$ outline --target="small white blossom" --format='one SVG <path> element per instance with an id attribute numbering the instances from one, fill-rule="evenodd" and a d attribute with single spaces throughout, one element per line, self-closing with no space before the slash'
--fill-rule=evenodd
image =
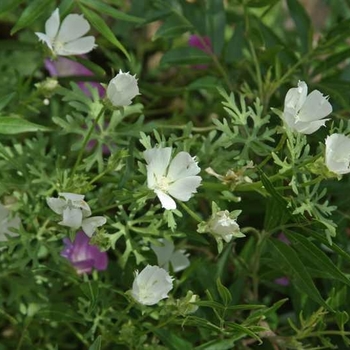
<path id="1" fill-rule="evenodd" d="M 201 176 L 196 176 L 200 171 L 196 161 L 186 152 L 181 152 L 177 154 L 171 162 L 170 162 L 172 147 L 168 147 L 164 148 L 155 148 L 144 151 L 144 156 L 147 163 L 147 184 L 149 189 L 153 190 L 158 197 L 164 209 L 176 209 L 176 203 L 170 196 L 185 202 L 189 200 L 200 184 L 201 180 Z"/>
<path id="2" fill-rule="evenodd" d="M 91 210 L 88 204 L 84 200 L 84 195 L 69 193 L 59 193 L 59 196 L 64 198 L 47 198 L 47 203 L 50 208 L 56 213 L 62 216 L 63 220 L 58 224 L 76 229 L 81 227 L 87 236 L 91 237 L 95 231 L 97 227 L 103 226 L 106 222 L 106 218 L 102 216 L 89 217 L 91 214 Z"/>
<path id="3" fill-rule="evenodd" d="M 212 234 L 221 238 L 226 242 L 230 242 L 233 237 L 240 237 L 244 236 L 240 231 L 239 225 L 237 224 L 236 220 L 231 218 L 228 209 L 223 211 L 219 211 L 214 214 L 208 223 L 208 229 Z"/>
<path id="4" fill-rule="evenodd" d="M 305 82 L 299 81 L 297 88 L 290 88 L 285 97 L 283 118 L 289 128 L 303 134 L 310 134 L 318 130 L 320 127 L 325 125 L 325 122 L 330 119 L 323 119 L 332 112 L 332 106 L 328 101 L 328 97 L 323 96 L 321 92 L 317 90 L 313 91 L 307 96 L 308 88 Z"/>
<path id="5" fill-rule="evenodd" d="M 325 155 L 325 163 L 329 170 L 336 174 L 340 175 L 350 173 L 350 138 L 342 134 L 335 133 L 327 137 L 325 142 L 326 146 Z"/>
<path id="6" fill-rule="evenodd" d="M 155 266 L 147 265 L 140 273 L 136 272 L 131 292 L 132 297 L 141 304 L 146 305 L 152 305 L 156 304 L 163 299 L 168 298 L 168 293 L 173 287 L 173 280 L 167 271 L 162 268 Z"/>
<path id="7" fill-rule="evenodd" d="M 120 70 L 118 74 L 109 82 L 106 93 L 108 98 L 114 106 L 127 106 L 131 104 L 132 100 L 135 96 L 139 95 L 139 91 L 137 79 L 133 76 L 128 73 L 130 72 L 124 73 Z"/>
<path id="8" fill-rule="evenodd" d="M 67 56 L 72 55 L 81 55 L 90 52 L 95 46 L 95 40 L 94 36 L 83 36 L 90 30 L 90 26 L 87 20 L 81 15 L 75 14 L 71 14 L 66 17 L 60 26 L 59 8 L 57 8 L 52 14 L 45 24 L 45 33 L 36 32 L 35 34 L 38 36 L 39 40 L 45 43 L 55 55 Z"/>
<path id="9" fill-rule="evenodd" d="M 5 241 L 9 238 L 6 237 L 9 236 L 13 237 L 18 236 L 18 234 L 10 230 L 13 229 L 11 228 L 18 229 L 20 225 L 20 218 L 17 216 L 11 217 L 10 212 L 5 206 L 0 203 L 0 241 Z"/>
<path id="10" fill-rule="evenodd" d="M 170 241 L 165 239 L 159 239 L 160 245 L 151 244 L 151 247 L 157 257 L 158 265 L 168 271 L 169 269 L 169 263 L 171 264 L 174 272 L 178 272 L 186 268 L 191 264 L 188 258 L 188 254 L 185 253 L 185 250 L 175 250 L 174 244 Z"/>

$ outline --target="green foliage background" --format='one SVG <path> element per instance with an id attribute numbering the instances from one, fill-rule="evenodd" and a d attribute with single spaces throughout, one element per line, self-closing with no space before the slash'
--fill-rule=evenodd
<path id="1" fill-rule="evenodd" d="M 0 4 L 0 197 L 22 220 L 19 236 L 0 243 L 7 249 L 0 251 L 0 349 L 172 349 L 177 350 L 272 349 L 343 348 L 350 345 L 348 288 L 350 284 L 349 205 L 350 179 L 346 175 L 340 180 L 329 175 L 323 164 L 325 136 L 333 132 L 349 134 L 350 74 L 350 4 L 348 0 L 317 1 L 312 15 L 322 11 L 322 21 L 316 25 L 301 0 L 133 0 L 129 1 L 93 0 L 2 0 Z M 123 111 L 109 111 L 92 127 L 103 105 L 95 91 L 90 99 L 75 85 L 85 77 L 58 77 L 59 87 L 50 92 L 45 84 L 44 58 L 49 54 L 33 33 L 44 30 L 44 23 L 58 5 L 62 18 L 70 13 L 82 13 L 91 24 L 98 46 L 89 56 L 89 68 L 95 75 L 87 79 L 107 84 L 120 69 L 137 75 L 142 95 Z M 60 192 L 84 193 L 95 215 L 105 215 L 109 221 L 93 238 L 94 243 L 109 253 L 108 271 L 79 276 L 61 254 L 63 237 L 74 237 L 75 233 L 57 224 L 57 216 L 47 207 L 45 199 Z M 142 151 L 157 144 L 187 151 L 198 159 L 203 180 L 197 195 L 174 211 L 164 211 L 146 185 L 146 171 Z M 191 265 L 177 277 L 170 298 L 153 307 L 137 306 L 125 292 L 131 288 L 134 270 L 157 261 L 148 246 L 161 237 L 167 237 L 190 253 Z M 317 89 L 330 96 L 334 111 L 327 127 L 310 136 L 294 134 L 284 128 L 280 116 L 286 92 L 299 81 L 304 80 L 311 90 Z M 246 236 L 224 245 L 222 251 L 213 237 L 197 232 L 197 220 L 209 220 L 213 200 L 223 210 L 243 210 L 237 221 Z M 210 37 L 214 52 L 209 54 L 187 45 L 189 33 Z M 77 165 L 76 161 L 90 127 L 96 145 Z M 191 314 L 184 312 L 188 290 L 200 296 L 198 312 Z M 289 286 L 277 285 L 274 280 L 283 276 L 289 277 Z M 292 243 L 288 246 L 277 238 L 282 231 Z M 222 176 L 221 180 L 204 171 L 209 167 Z M 111 156 L 103 155 L 103 144 L 113 150 Z M 229 169 L 237 176 L 229 176 Z"/>

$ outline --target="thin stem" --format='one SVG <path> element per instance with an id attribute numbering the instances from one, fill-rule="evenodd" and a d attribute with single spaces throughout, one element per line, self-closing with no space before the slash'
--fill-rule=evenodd
<path id="1" fill-rule="evenodd" d="M 183 209 L 185 209 L 185 210 L 195 221 L 199 222 L 199 223 L 203 221 L 198 215 L 189 208 L 186 204 L 181 201 L 178 201 L 178 202 Z"/>
<path id="2" fill-rule="evenodd" d="M 84 139 L 83 145 L 82 146 L 80 150 L 77 158 L 73 168 L 72 172 L 70 176 L 70 180 L 72 181 L 78 167 L 81 161 L 88 142 L 89 141 L 93 131 L 95 128 L 99 120 L 102 116 L 104 114 L 105 108 L 106 107 L 102 107 L 97 117 L 94 121 L 90 127 L 90 128 Z"/>

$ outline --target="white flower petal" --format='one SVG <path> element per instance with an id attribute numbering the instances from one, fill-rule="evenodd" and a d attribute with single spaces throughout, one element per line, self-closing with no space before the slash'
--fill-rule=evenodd
<path id="1" fill-rule="evenodd" d="M 68 200 L 75 201 L 80 201 L 84 200 L 84 198 L 85 196 L 83 195 L 71 193 L 62 192 L 57 194 L 59 194 L 59 196 L 64 197 L 68 202 Z"/>
<path id="2" fill-rule="evenodd" d="M 174 158 L 171 162 L 169 168 L 167 176 L 171 181 L 175 181 L 179 179 L 187 177 L 196 175 L 200 172 L 200 168 L 198 167 L 197 162 L 193 159 L 189 153 L 185 152 L 179 152 Z"/>
<path id="3" fill-rule="evenodd" d="M 323 96 L 323 94 L 317 90 L 313 90 L 307 97 L 304 104 L 302 106 L 298 115 L 298 119 L 303 122 L 312 121 L 318 120 L 324 118 L 332 112 L 332 107 L 327 98 Z"/>
<path id="4" fill-rule="evenodd" d="M 131 294 L 136 301 L 144 305 L 152 305 L 156 304 L 161 300 L 168 297 L 168 293 L 173 287 L 172 279 L 168 272 L 161 268 L 157 266 L 153 266 L 147 265 L 141 272 L 136 274 L 132 287 Z"/>
<path id="5" fill-rule="evenodd" d="M 294 110 L 295 115 L 300 109 L 304 103 L 306 99 L 308 88 L 305 82 L 301 81 L 298 82 L 298 87 L 289 89 L 286 95 L 284 104 L 285 108 L 288 108 Z"/>
<path id="6" fill-rule="evenodd" d="M 172 147 L 166 147 L 164 148 L 154 148 L 147 150 L 143 152 L 144 157 L 147 163 L 147 182 L 149 189 L 153 189 L 157 180 L 160 180 L 165 174 L 167 168 L 169 164 L 171 155 Z"/>
<path id="7" fill-rule="evenodd" d="M 176 203 L 170 196 L 163 192 L 159 190 L 155 190 L 154 192 L 155 192 L 161 203 L 163 208 L 167 209 L 168 210 L 176 209 Z"/>
<path id="8" fill-rule="evenodd" d="M 183 270 L 187 268 L 190 264 L 190 261 L 186 255 L 183 250 L 178 250 L 173 253 L 171 257 L 170 262 L 173 268 L 174 273 L 175 272 L 178 272 Z"/>
<path id="9" fill-rule="evenodd" d="M 151 243 L 151 248 L 154 252 L 156 254 L 157 258 L 158 265 L 166 270 L 168 270 L 168 265 L 171 258 L 174 252 L 174 243 L 166 239 L 160 239 L 159 241 L 161 245 L 159 246 L 152 244 Z"/>
<path id="10" fill-rule="evenodd" d="M 88 22 L 82 15 L 74 14 L 70 14 L 63 20 L 58 33 L 56 40 L 62 43 L 67 43 L 75 40 L 85 35 L 89 31 L 90 27 Z"/>
<path id="11" fill-rule="evenodd" d="M 331 120 L 329 119 L 323 119 L 321 120 L 317 120 L 309 122 L 296 122 L 294 125 L 294 129 L 299 132 L 303 134 L 311 134 L 318 130 L 320 127 L 325 126 L 326 121 Z"/>
<path id="12" fill-rule="evenodd" d="M 56 48 L 56 53 L 59 55 L 63 56 L 76 55 L 81 55 L 89 52 L 92 51 L 95 46 L 95 38 L 92 36 L 88 36 L 86 37 L 80 38 L 65 44 L 61 47 Z"/>
<path id="13" fill-rule="evenodd" d="M 327 137 L 326 142 L 325 163 L 329 170 L 335 173 L 340 175 L 350 173 L 350 138 L 342 134 L 336 134 L 331 135 Z"/>
<path id="14" fill-rule="evenodd" d="M 97 217 L 93 217 L 82 220 L 82 228 L 85 233 L 88 237 L 91 237 L 96 230 L 96 228 L 101 226 L 105 224 L 107 220 L 106 219 L 105 217 L 101 216 L 95 216 Z"/>
<path id="15" fill-rule="evenodd" d="M 65 208 L 63 212 L 63 220 L 60 222 L 58 223 L 61 225 L 70 227 L 75 229 L 79 228 L 82 224 L 82 211 L 79 209 L 74 209 L 76 208 L 70 209 L 72 208 Z"/>
<path id="16" fill-rule="evenodd" d="M 52 41 L 46 34 L 38 32 L 35 32 L 35 33 L 38 37 L 40 41 L 44 42 L 51 50 L 53 50 Z"/>
<path id="17" fill-rule="evenodd" d="M 51 39 L 49 40 L 53 41 L 57 34 L 59 29 L 60 23 L 59 8 L 56 8 L 56 9 L 52 14 L 45 24 L 45 29 L 46 35 Z"/>
<path id="18" fill-rule="evenodd" d="M 201 181 L 201 177 L 199 176 L 191 176 L 183 178 L 182 178 L 171 184 L 168 189 L 168 193 L 173 197 L 182 201 L 187 201 L 191 198 L 192 194 L 197 192 L 196 191 L 197 187 L 200 185 Z"/>
<path id="19" fill-rule="evenodd" d="M 65 200 L 61 198 L 57 198 L 51 197 L 52 198 L 47 198 L 46 201 L 51 210 L 52 210 L 57 214 L 61 215 L 63 212 L 63 211 L 67 205 L 66 200 Z"/>

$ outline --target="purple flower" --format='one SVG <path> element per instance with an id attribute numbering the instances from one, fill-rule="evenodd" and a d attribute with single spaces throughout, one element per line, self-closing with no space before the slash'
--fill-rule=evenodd
<path id="1" fill-rule="evenodd" d="M 82 231 L 78 231 L 76 235 L 75 239 L 73 243 L 67 238 L 63 240 L 65 247 L 61 252 L 61 256 L 67 258 L 72 264 L 76 270 L 78 274 L 91 273 L 93 267 L 98 270 L 106 270 L 108 263 L 108 257 L 106 252 L 102 252 L 95 246 L 89 244 L 90 238 Z"/>
<path id="2" fill-rule="evenodd" d="M 289 278 L 285 276 L 278 278 L 274 280 L 274 284 L 275 283 L 282 286 L 288 286 L 290 283 Z"/>
<path id="3" fill-rule="evenodd" d="M 45 59 L 45 66 L 51 76 L 63 77 L 76 76 L 93 76 L 94 74 L 82 64 L 64 57 L 59 57 L 55 60 Z M 87 96 L 91 95 L 85 84 L 89 84 L 93 87 L 98 89 L 99 96 L 102 97 L 105 95 L 105 90 L 102 85 L 96 82 L 76 82 L 81 89 Z"/>
<path id="4" fill-rule="evenodd" d="M 192 35 L 189 37 L 188 44 L 189 46 L 197 48 L 202 51 L 208 54 L 212 54 L 213 53 L 211 41 L 209 37 L 207 36 L 203 36 L 203 37 L 196 35 Z M 207 69 L 208 65 L 194 65 L 193 68 L 198 69 Z"/>

